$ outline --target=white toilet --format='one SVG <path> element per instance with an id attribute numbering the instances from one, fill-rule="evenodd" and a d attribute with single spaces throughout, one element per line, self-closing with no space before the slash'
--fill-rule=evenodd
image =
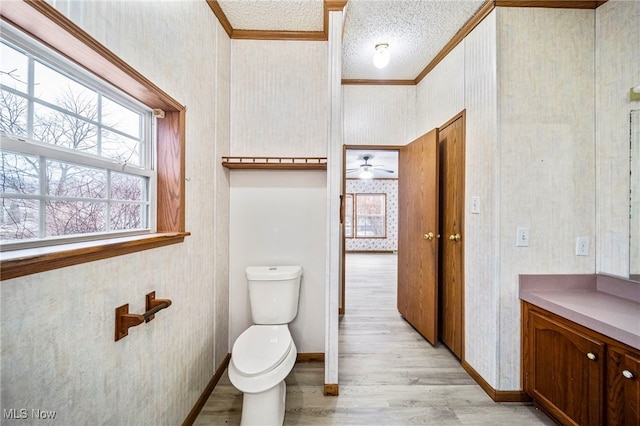
<path id="1" fill-rule="evenodd" d="M 241 419 L 241 425 L 282 425 L 284 420 L 286 390 L 285 379 L 295 365 L 297 350 L 287 326 L 297 315 L 302 266 L 259 266 L 246 268 L 246 273 L 253 324 L 238 337 L 233 346 L 231 359 L 228 369 L 228 375 L 232 384 L 243 393 L 243 403 Z"/>

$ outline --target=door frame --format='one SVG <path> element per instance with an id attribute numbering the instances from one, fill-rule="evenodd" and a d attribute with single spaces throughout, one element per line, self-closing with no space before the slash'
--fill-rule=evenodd
<path id="1" fill-rule="evenodd" d="M 340 209 L 341 246 L 340 252 L 341 261 L 340 298 L 338 306 L 339 315 L 344 315 L 346 308 L 345 298 L 346 280 L 346 247 L 345 224 L 345 208 L 346 186 L 347 177 L 346 176 L 346 166 L 347 150 L 373 150 L 382 151 L 386 150 L 399 152 L 402 147 L 401 145 L 347 145 L 343 145 L 342 173 L 342 177 Z"/>

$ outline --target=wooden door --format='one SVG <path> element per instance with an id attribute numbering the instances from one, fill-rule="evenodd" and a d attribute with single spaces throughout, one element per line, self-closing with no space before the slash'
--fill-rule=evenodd
<path id="1" fill-rule="evenodd" d="M 438 247 L 436 236 L 438 228 L 438 129 L 434 129 L 401 149 L 399 153 L 398 226 L 398 287 L 397 302 L 399 312 L 413 327 L 433 345 L 437 342 L 438 297 L 437 293 L 438 273 L 437 269 Z"/>
<path id="2" fill-rule="evenodd" d="M 465 148 L 464 144 L 465 124 L 464 113 L 463 112 L 439 129 L 440 169 L 440 233 L 442 237 L 440 244 L 439 284 L 440 340 L 461 360 L 463 353 L 463 344 L 464 324 L 463 320 L 464 298 L 464 191 L 464 182 Z"/>

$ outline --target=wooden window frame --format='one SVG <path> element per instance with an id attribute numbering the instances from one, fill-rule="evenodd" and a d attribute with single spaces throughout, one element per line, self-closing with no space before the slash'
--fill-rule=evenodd
<path id="1" fill-rule="evenodd" d="M 345 238 L 350 239 L 355 239 L 355 230 L 354 226 L 355 220 L 355 193 L 346 193 L 345 196 Z M 346 222 L 350 216 L 351 222 L 351 234 L 349 235 L 346 230 L 347 229 Z M 350 215 L 351 216 L 347 215 L 348 205 L 347 198 L 351 198 L 351 210 Z"/>
<path id="2" fill-rule="evenodd" d="M 185 107 L 172 98 L 49 4 L 40 0 L 4 2 L 0 11 L 1 19 L 9 23 L 151 108 L 164 112 L 164 118 L 157 120 L 157 149 L 156 156 L 157 178 L 157 232 L 143 235 L 4 252 L 0 256 L 0 281 L 55 269 L 183 242 L 185 236 L 191 235 L 185 229 Z"/>

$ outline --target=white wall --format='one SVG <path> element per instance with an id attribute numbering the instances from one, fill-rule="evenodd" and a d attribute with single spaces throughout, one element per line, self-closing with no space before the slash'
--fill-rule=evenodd
<path id="1" fill-rule="evenodd" d="M 2 408 L 32 408 L 57 411 L 56 424 L 64 424 L 173 425 L 182 423 L 228 352 L 227 248 L 228 234 L 228 172 L 220 166 L 220 156 L 228 154 L 230 40 L 205 2 L 113 2 L 58 2 L 54 5 L 116 54 L 186 107 L 186 230 L 192 233 L 184 243 L 8 280 L 1 282 L 1 360 Z M 170 298 L 174 303 L 148 324 L 130 329 L 128 337 L 114 343 L 114 308 L 129 302 L 131 312 L 144 312 L 145 294 L 155 290 L 158 298 Z M 22 420 L 20 424 L 40 424 L 40 420 Z"/>
<path id="2" fill-rule="evenodd" d="M 327 43 L 316 41 L 278 41 L 232 40 L 231 89 L 231 151 L 234 156 L 270 156 L 327 157 L 328 90 L 327 85 Z"/>
<path id="3" fill-rule="evenodd" d="M 595 238 L 595 82 L 594 67 L 595 45 L 595 10 L 566 10 L 523 8 L 498 9 L 498 88 L 500 196 L 499 204 L 500 226 L 497 230 L 500 238 L 499 307 L 499 375 L 496 385 L 497 389 L 520 389 L 520 308 L 518 296 L 518 274 L 555 273 L 595 273 L 595 255 L 593 247 L 588 256 L 575 256 L 576 236 L 587 236 L 593 242 Z M 515 233 L 518 226 L 529 227 L 529 248 L 515 248 Z"/>
<path id="4" fill-rule="evenodd" d="M 424 134 L 445 123 L 465 107 L 465 86 L 464 71 L 465 57 L 464 44 L 459 44 L 418 84 L 417 89 L 415 112 L 416 134 L 414 138 Z"/>
<path id="5" fill-rule="evenodd" d="M 275 262 L 302 265 L 304 272 L 298 316 L 290 327 L 299 352 L 324 352 L 326 253 L 326 173 L 314 171 L 235 171 L 231 171 L 230 257 L 230 345 L 250 324 L 248 297 L 244 273 L 246 266 L 271 264 Z M 268 156 L 327 157 L 327 126 L 329 102 L 326 42 L 232 40 L 231 69 L 231 156 Z"/>
<path id="6" fill-rule="evenodd" d="M 464 105 L 466 109 L 465 172 L 465 285 L 465 360 L 490 383 L 497 387 L 498 364 L 499 318 L 498 275 L 501 263 L 498 254 L 500 240 L 496 231 L 500 220 L 498 201 L 500 172 L 499 167 L 497 64 L 496 25 L 497 17 L 494 11 L 464 40 L 464 76 L 458 77 L 464 79 Z M 469 201 L 474 195 L 480 198 L 480 214 L 470 214 Z"/>
<path id="7" fill-rule="evenodd" d="M 404 145 L 415 139 L 414 120 L 415 86 L 389 86 L 367 85 L 343 85 L 343 99 L 344 145 Z"/>
<path id="8" fill-rule="evenodd" d="M 629 184 L 629 111 L 640 109 L 640 102 L 629 101 L 629 90 L 640 83 L 640 32 L 637 27 L 640 20 L 640 1 L 611 0 L 597 8 L 596 19 L 596 97 L 597 101 L 596 126 L 597 171 L 597 232 L 598 238 L 595 245 L 597 256 L 597 271 L 628 277 L 629 253 L 629 200 L 628 196 Z"/>
<path id="9" fill-rule="evenodd" d="M 299 353 L 324 352 L 325 285 L 326 203 L 326 172 L 320 171 L 235 171 L 231 172 L 231 212 L 229 256 L 230 264 L 230 346 L 251 323 L 247 283 L 244 270 L 249 266 L 300 265 L 303 269 L 298 315 L 289 326 Z"/>

